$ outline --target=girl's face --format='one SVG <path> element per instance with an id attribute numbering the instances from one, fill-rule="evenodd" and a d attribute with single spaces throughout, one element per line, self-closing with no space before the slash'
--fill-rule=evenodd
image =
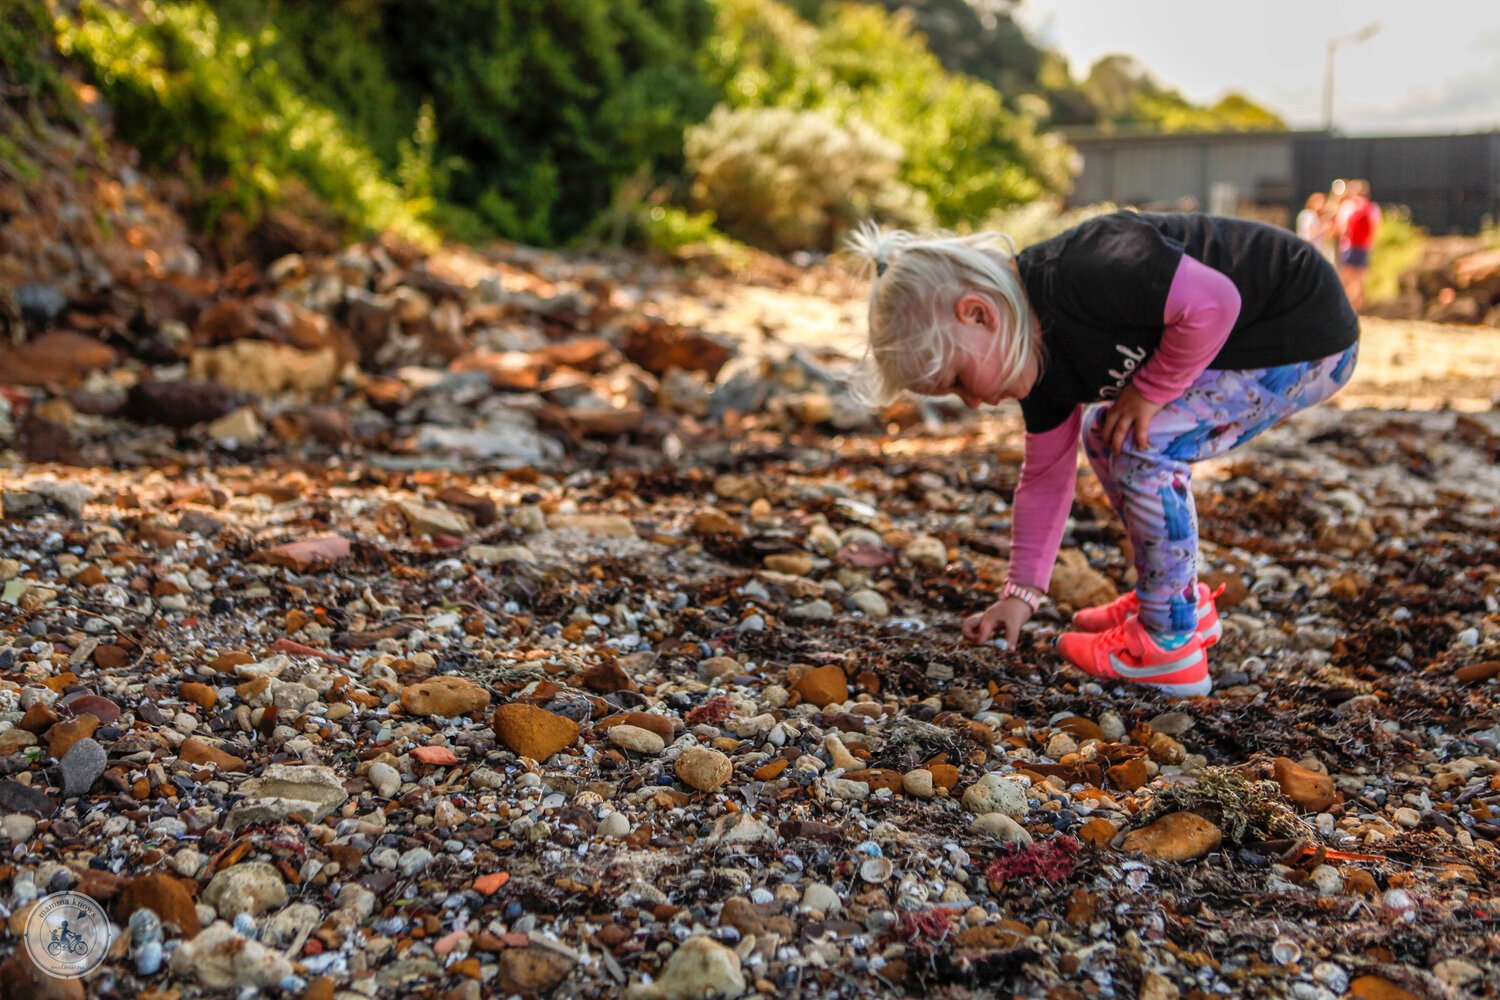
<path id="1" fill-rule="evenodd" d="M 990 299 L 977 295 L 965 295 L 958 304 L 956 321 L 959 349 L 947 367 L 929 383 L 912 389 L 919 394 L 930 396 L 956 395 L 971 409 L 983 404 L 996 405 L 1004 399 L 1022 399 L 1029 393 L 1039 374 L 1038 358 L 1034 354 L 1023 369 L 1007 382 L 1003 376 L 1006 342 L 1011 335 L 1008 329 L 1002 330 L 999 315 Z"/>

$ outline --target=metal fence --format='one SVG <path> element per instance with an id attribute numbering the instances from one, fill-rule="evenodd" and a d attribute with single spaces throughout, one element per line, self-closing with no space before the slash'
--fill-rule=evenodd
<path id="1" fill-rule="evenodd" d="M 1156 209 L 1192 208 L 1257 217 L 1289 226 L 1309 193 L 1328 189 L 1334 178 L 1366 178 L 1378 203 L 1408 206 L 1414 222 L 1436 234 L 1473 234 L 1489 222 L 1500 220 L 1500 132 L 1460 135 L 1348 138 L 1321 132 L 1240 133 L 1145 135 L 1069 134 L 1084 163 L 1069 202 L 1077 205 L 1105 201 Z"/>

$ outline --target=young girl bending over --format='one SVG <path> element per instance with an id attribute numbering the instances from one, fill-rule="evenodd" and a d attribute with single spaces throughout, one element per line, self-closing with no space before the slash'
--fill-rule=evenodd
<path id="1" fill-rule="evenodd" d="M 868 358 L 878 399 L 906 390 L 929 396 L 956 394 L 970 407 L 1019 399 L 1026 429 L 1024 461 L 1013 504 L 1012 561 L 997 602 L 963 622 L 965 636 L 982 643 L 1001 630 L 1012 646 L 1046 592 L 1074 491 L 1078 440 L 1130 538 L 1137 575 L 1136 590 L 1107 605 L 1080 610 L 1058 644 L 1063 658 L 1094 677 L 1147 684 L 1175 696 L 1204 695 L 1212 689 L 1205 652 L 1221 635 L 1214 597 L 1197 579 L 1198 534 L 1191 484 L 1191 463 L 1223 454 L 1298 411 L 1332 397 L 1353 375 L 1359 330 L 1337 273 L 1313 246 L 1284 230 L 1249 221 L 1193 214 L 1119 213 L 1098 217 L 1019 253 L 999 234 L 927 237 L 866 227 L 850 243 L 874 264 Z"/>

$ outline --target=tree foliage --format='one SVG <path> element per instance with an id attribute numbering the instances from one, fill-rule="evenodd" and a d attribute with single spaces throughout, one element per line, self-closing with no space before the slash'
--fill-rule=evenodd
<path id="1" fill-rule="evenodd" d="M 898 179 L 926 195 L 936 220 L 945 225 L 969 224 L 1000 206 L 1028 201 L 1046 193 L 1064 190 L 1069 182 L 1065 146 L 1039 133 L 1030 117 L 1007 108 L 994 88 L 978 80 L 945 71 L 906 17 L 895 17 L 870 4 L 844 3 L 824 8 L 816 26 L 776 0 L 721 0 L 719 27 L 708 48 L 709 71 L 730 104 L 739 107 L 774 107 L 823 112 L 839 123 L 862 122 L 904 150 Z"/>

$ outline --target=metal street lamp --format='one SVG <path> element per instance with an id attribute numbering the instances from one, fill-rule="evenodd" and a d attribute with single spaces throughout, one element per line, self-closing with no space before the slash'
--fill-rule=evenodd
<path id="1" fill-rule="evenodd" d="M 1333 128 L 1334 73 L 1336 48 L 1341 43 L 1357 43 L 1365 41 L 1374 36 L 1380 30 L 1381 24 L 1376 21 L 1351 34 L 1330 39 L 1326 43 L 1327 56 L 1326 61 L 1323 102 L 1325 129 L 1331 132 Z"/>

